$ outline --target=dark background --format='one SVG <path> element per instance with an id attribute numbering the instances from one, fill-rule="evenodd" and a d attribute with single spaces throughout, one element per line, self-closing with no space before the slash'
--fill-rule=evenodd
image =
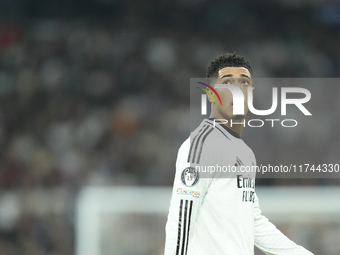
<path id="1" fill-rule="evenodd" d="M 254 76 L 259 78 L 340 77 L 340 3 L 333 1 L 241 1 L 237 2 L 197 0 L 127 1 L 93 0 L 75 1 L 57 0 L 47 1 L 1 0 L 0 5 L 0 189 L 2 193 L 0 204 L 0 254 L 74 254 L 74 202 L 79 190 L 86 185 L 171 186 L 173 182 L 175 161 L 178 148 L 189 135 L 189 82 L 191 77 L 204 77 L 206 69 L 211 60 L 220 54 L 235 51 L 250 60 L 254 70 Z M 281 155 L 269 155 L 260 151 L 255 151 L 258 163 L 275 163 L 277 158 L 289 163 L 289 155 L 299 155 L 320 163 L 338 163 L 338 137 L 340 87 L 334 85 L 319 89 L 313 107 L 319 110 L 325 124 L 287 138 L 274 133 L 259 132 L 252 141 L 250 133 L 244 131 L 250 146 L 281 146 Z M 326 186 L 339 184 L 338 179 L 315 178 L 311 179 L 259 179 L 257 185 L 275 185 Z"/>

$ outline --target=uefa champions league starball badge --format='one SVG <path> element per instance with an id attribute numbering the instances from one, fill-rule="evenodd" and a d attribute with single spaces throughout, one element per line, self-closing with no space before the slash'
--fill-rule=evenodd
<path id="1" fill-rule="evenodd" d="M 197 170 L 195 168 L 191 167 L 188 167 L 184 169 L 181 175 L 181 179 L 182 183 L 188 187 L 189 187 L 193 186 L 197 184 L 199 180 L 199 174 Z"/>

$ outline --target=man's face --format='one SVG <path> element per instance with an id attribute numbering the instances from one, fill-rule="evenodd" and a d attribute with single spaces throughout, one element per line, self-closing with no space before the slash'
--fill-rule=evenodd
<path id="1" fill-rule="evenodd" d="M 186 174 L 186 178 L 189 182 L 190 181 L 196 178 L 196 176 L 195 172 L 187 172 Z"/>
<path id="2" fill-rule="evenodd" d="M 229 89 L 223 88 L 214 88 L 220 96 L 222 103 L 222 107 L 218 101 L 216 101 L 216 106 L 214 103 L 212 106 L 212 110 L 214 111 L 214 115 L 219 118 L 230 120 L 231 119 L 244 119 L 248 111 L 248 96 L 253 96 L 248 94 L 248 87 L 252 87 L 252 78 L 249 70 L 243 67 L 226 67 L 219 70 L 218 76 L 213 85 L 218 84 L 226 84 L 233 85 L 240 88 L 244 96 L 244 103 L 245 115 L 233 115 L 233 99 L 232 94 Z M 211 103 L 213 100 L 208 94 L 208 98 Z"/>

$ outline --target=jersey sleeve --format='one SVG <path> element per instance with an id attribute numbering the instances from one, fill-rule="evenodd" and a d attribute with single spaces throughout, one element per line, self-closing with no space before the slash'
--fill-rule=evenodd
<path id="1" fill-rule="evenodd" d="M 210 185 L 212 180 L 211 178 L 200 178 L 198 171 L 196 171 L 194 164 L 188 162 L 188 158 L 190 143 L 190 139 L 188 139 L 181 147 L 178 153 L 176 164 L 176 170 L 170 206 L 166 227 L 165 255 L 171 255 L 186 254 L 190 240 L 195 230 L 197 216 L 202 203 Z"/>
<path id="2" fill-rule="evenodd" d="M 262 215 L 259 204 L 258 198 L 256 195 L 254 203 L 254 241 L 256 246 L 267 255 L 313 255 L 313 254 L 301 246 L 296 244 L 288 238 L 270 222 L 266 217 Z"/>

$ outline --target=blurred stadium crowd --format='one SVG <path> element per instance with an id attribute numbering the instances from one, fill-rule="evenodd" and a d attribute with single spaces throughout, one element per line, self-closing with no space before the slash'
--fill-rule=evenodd
<path id="1" fill-rule="evenodd" d="M 154 4 L 148 1 L 135 3 L 128 1 L 119 3 L 120 16 L 109 19 L 92 18 L 68 19 L 30 19 L 26 21 L 18 20 L 1 22 L 0 29 L 0 188 L 3 194 L 0 204 L 0 255 L 46 254 L 53 255 L 74 254 L 74 237 L 73 200 L 79 189 L 85 185 L 172 185 L 176 154 L 179 146 L 189 134 L 189 78 L 194 77 L 204 77 L 207 66 L 214 57 L 224 52 L 235 51 L 245 56 L 251 61 L 256 77 L 340 77 L 340 13 L 330 11 L 326 5 L 283 5 L 278 2 L 268 3 L 261 1 L 241 7 L 201 0 L 189 1 L 182 0 L 175 3 L 164 1 Z M 271 144 L 271 136 L 261 136 L 262 144 Z M 290 154 L 298 154 L 303 145 L 296 145 Z M 339 122 L 334 122 L 329 131 L 337 131 Z M 340 86 L 330 97 L 339 98 Z M 331 182 L 314 180 L 313 184 L 326 184 Z M 283 180 L 277 180 L 275 184 L 288 184 Z M 325 133 L 326 142 L 333 138 Z"/>

